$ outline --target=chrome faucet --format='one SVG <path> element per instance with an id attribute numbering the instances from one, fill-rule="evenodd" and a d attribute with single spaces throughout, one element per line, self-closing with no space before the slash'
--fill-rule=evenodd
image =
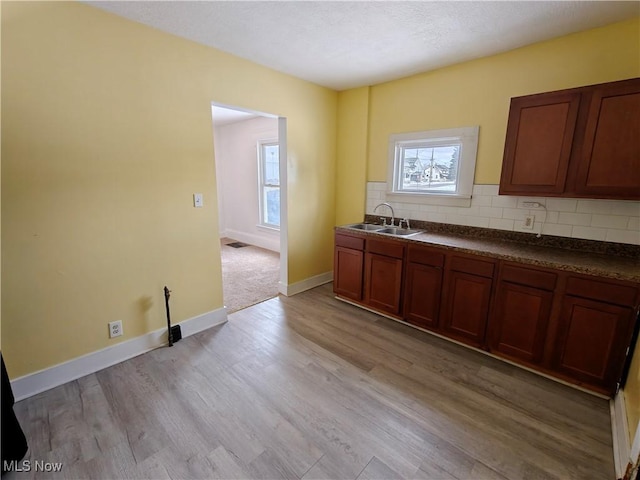
<path id="1" fill-rule="evenodd" d="M 395 214 L 392 206 L 388 203 L 384 202 L 384 203 L 379 204 L 373 209 L 373 213 L 375 213 L 378 208 L 382 206 L 387 206 L 391 211 L 391 226 L 395 226 Z M 387 226 L 386 225 L 386 218 L 383 218 L 383 225 Z"/>

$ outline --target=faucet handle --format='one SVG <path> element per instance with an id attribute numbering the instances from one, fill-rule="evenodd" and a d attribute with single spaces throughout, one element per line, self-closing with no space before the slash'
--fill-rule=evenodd
<path id="1" fill-rule="evenodd" d="M 410 226 L 409 219 L 405 218 L 399 222 L 399 226 L 400 228 L 403 222 L 406 224 L 406 228 L 409 229 L 410 229 Z"/>
<path id="2" fill-rule="evenodd" d="M 387 226 L 386 219 L 385 217 L 380 217 L 380 221 L 382 222 L 382 226 Z"/>

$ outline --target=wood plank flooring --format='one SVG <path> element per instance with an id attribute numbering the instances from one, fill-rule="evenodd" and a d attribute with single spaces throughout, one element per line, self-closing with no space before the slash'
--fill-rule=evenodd
<path id="1" fill-rule="evenodd" d="M 137 478 L 356 479 L 615 479 L 608 402 L 403 325 L 333 299 L 331 284 L 289 298 L 279 297 L 231 314 L 228 323 L 184 339 L 170 348 L 161 348 L 15 404 L 30 445 L 28 460 L 65 463 L 60 473 L 12 472 L 5 479 L 42 478 Z"/>

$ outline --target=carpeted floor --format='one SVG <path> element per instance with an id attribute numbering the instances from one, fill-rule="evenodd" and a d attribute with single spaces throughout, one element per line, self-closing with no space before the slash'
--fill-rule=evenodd
<path id="1" fill-rule="evenodd" d="M 278 253 L 250 245 L 237 248 L 228 245 L 234 243 L 241 243 L 229 238 L 222 238 L 221 243 L 221 251 L 223 282 L 223 298 L 228 314 L 274 297 L 278 295 L 279 269 L 280 258 Z"/>

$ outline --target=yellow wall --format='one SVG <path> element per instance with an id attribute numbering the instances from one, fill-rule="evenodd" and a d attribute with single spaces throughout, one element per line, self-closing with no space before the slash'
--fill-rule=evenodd
<path id="1" fill-rule="evenodd" d="M 337 157 L 339 164 L 336 177 L 336 204 L 342 207 L 336 210 L 336 224 L 341 225 L 358 222 L 364 219 L 365 209 L 367 160 L 369 87 L 360 88 L 340 92 L 338 98 L 338 123 L 339 127 L 337 135 Z"/>
<path id="2" fill-rule="evenodd" d="M 165 323 L 163 285 L 172 288 L 172 318 L 179 321 L 223 307 L 221 279 L 210 101 L 286 116 L 288 120 L 289 223 L 289 284 L 331 271 L 335 197 L 334 191 L 337 93 L 75 2 L 2 2 L 2 288 L 2 352 L 13 379 L 162 327 Z M 123 319 L 125 336 L 108 340 L 107 321 Z M 192 193 L 203 192 L 205 207 L 197 210 L 192 205 Z"/>
<path id="3" fill-rule="evenodd" d="M 389 134 L 396 133 L 474 125 L 480 125 L 480 132 L 475 181 L 479 184 L 499 184 L 509 103 L 511 97 L 640 76 L 640 17 L 638 18 L 532 45 L 498 55 L 480 59 L 370 87 L 366 105 L 362 88 L 339 93 L 338 171 L 338 198 L 336 216 L 339 224 L 359 220 L 365 204 L 363 193 L 366 181 L 386 181 L 387 169 L 387 145 Z M 362 134 L 357 114 L 346 112 L 346 104 L 357 107 L 358 112 L 367 112 L 367 132 Z M 341 188 L 341 178 L 351 178 L 350 188 Z M 363 168 L 358 164 L 362 152 L 366 152 L 367 162 Z M 366 171 L 366 180 L 360 177 Z"/>
<path id="4" fill-rule="evenodd" d="M 511 97 L 640 76 L 640 18 L 632 20 L 536 44 L 505 53 L 371 87 L 368 171 L 368 181 L 385 181 L 387 172 L 387 142 L 390 134 L 395 133 L 478 125 L 480 129 L 475 181 L 479 184 L 499 184 L 509 103 Z"/>
<path id="5" fill-rule="evenodd" d="M 638 427 L 640 424 L 640 338 L 636 343 L 635 351 L 626 385 L 623 391 L 627 413 L 627 417 L 630 437 L 629 441 L 632 445 Z"/>

